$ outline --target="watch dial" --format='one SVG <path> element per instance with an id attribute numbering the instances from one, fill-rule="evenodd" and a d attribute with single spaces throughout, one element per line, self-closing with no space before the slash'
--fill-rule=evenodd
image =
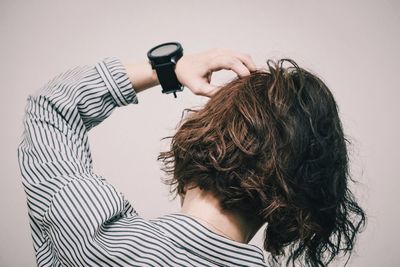
<path id="1" fill-rule="evenodd" d="M 167 55 L 173 52 L 177 49 L 177 46 L 174 44 L 170 44 L 168 45 L 162 46 L 156 49 L 151 52 L 151 55 L 157 57 Z"/>

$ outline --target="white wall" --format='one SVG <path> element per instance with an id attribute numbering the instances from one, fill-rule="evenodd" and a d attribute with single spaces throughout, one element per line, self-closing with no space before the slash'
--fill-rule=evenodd
<path id="1" fill-rule="evenodd" d="M 301 65 L 321 75 L 336 96 L 346 132 L 353 140 L 353 175 L 362 183 L 355 187 L 356 193 L 369 215 L 368 229 L 360 236 L 355 255 L 350 262 L 350 266 L 398 266 L 400 258 L 398 249 L 400 216 L 399 211 L 399 138 L 400 92 L 398 84 L 400 65 L 400 1 L 395 1 L 157 1 L 0 1 L 0 114 L 1 118 L 0 187 L 0 266 L 34 266 L 34 259 L 24 194 L 20 181 L 16 151 L 22 131 L 22 118 L 27 96 L 56 74 L 76 65 L 93 63 L 108 56 L 116 56 L 126 61 L 144 59 L 148 49 L 158 43 L 172 40 L 181 41 L 187 54 L 213 47 L 226 47 L 250 53 L 261 68 L 267 58 L 292 57 Z M 206 98 L 193 96 L 187 90 L 176 99 L 161 94 L 158 87 L 139 94 L 140 104 L 117 110 L 110 118 L 91 132 L 90 137 L 95 169 L 125 193 L 143 217 L 150 218 L 178 210 L 178 202 L 168 202 L 167 189 L 159 182 L 162 173 L 156 160 L 159 150 L 167 146 L 159 140 L 171 133 L 178 122 L 183 108 L 204 103 Z M 232 76 L 226 73 L 217 76 L 216 82 L 225 81 Z M 252 241 L 261 246 L 261 234 Z"/>

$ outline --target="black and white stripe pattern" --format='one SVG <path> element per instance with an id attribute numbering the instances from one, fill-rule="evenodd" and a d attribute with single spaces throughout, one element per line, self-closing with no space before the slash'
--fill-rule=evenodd
<path id="1" fill-rule="evenodd" d="M 82 66 L 74 68 L 57 76 L 50 81 L 34 95 L 29 96 L 25 114 L 23 139 L 18 148 L 18 157 L 29 209 L 29 215 L 33 241 L 38 266 L 265 266 L 262 251 L 255 246 L 232 241 L 207 229 L 193 218 L 179 213 L 167 215 L 151 220 L 145 220 L 139 216 L 124 196 L 103 178 L 93 173 L 87 132 L 108 117 L 116 107 L 139 103 L 137 97 L 124 67 L 117 58 L 109 57 L 93 66 Z"/>

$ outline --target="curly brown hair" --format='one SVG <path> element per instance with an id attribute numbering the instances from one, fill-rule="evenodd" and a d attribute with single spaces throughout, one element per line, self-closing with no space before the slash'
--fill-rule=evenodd
<path id="1" fill-rule="evenodd" d="M 164 163 L 163 170 L 169 175 L 164 181 L 174 195 L 184 195 L 186 186 L 193 183 L 200 188 L 212 193 L 219 199 L 221 207 L 225 210 L 239 213 L 250 221 L 267 222 L 265 233 L 264 249 L 270 252 L 270 263 L 277 266 L 286 255 L 286 266 L 297 262 L 310 266 L 326 266 L 338 255 L 351 255 L 357 234 L 364 227 L 366 220 L 365 213 L 355 200 L 348 186 L 349 181 L 353 181 L 349 175 L 348 141 L 344 135 L 335 100 L 327 86 L 316 76 L 298 66 L 293 60 L 284 59 L 277 62 L 267 60 L 267 69 L 257 71 L 246 77 L 235 79 L 221 88 L 206 104 L 203 108 L 197 110 L 185 109 L 191 113 L 183 119 L 175 135 L 165 138 L 172 138 L 170 150 L 160 153 L 158 159 Z"/>

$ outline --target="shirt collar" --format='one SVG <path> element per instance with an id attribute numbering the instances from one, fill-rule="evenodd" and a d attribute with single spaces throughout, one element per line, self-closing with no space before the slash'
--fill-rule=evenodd
<path id="1" fill-rule="evenodd" d="M 194 218 L 182 213 L 172 213 L 153 220 L 169 238 L 181 247 L 196 254 L 203 258 L 211 259 L 216 264 L 222 266 L 252 266 L 266 266 L 262 250 L 256 246 L 249 244 L 240 243 L 218 234 L 212 231 L 203 225 Z"/>

